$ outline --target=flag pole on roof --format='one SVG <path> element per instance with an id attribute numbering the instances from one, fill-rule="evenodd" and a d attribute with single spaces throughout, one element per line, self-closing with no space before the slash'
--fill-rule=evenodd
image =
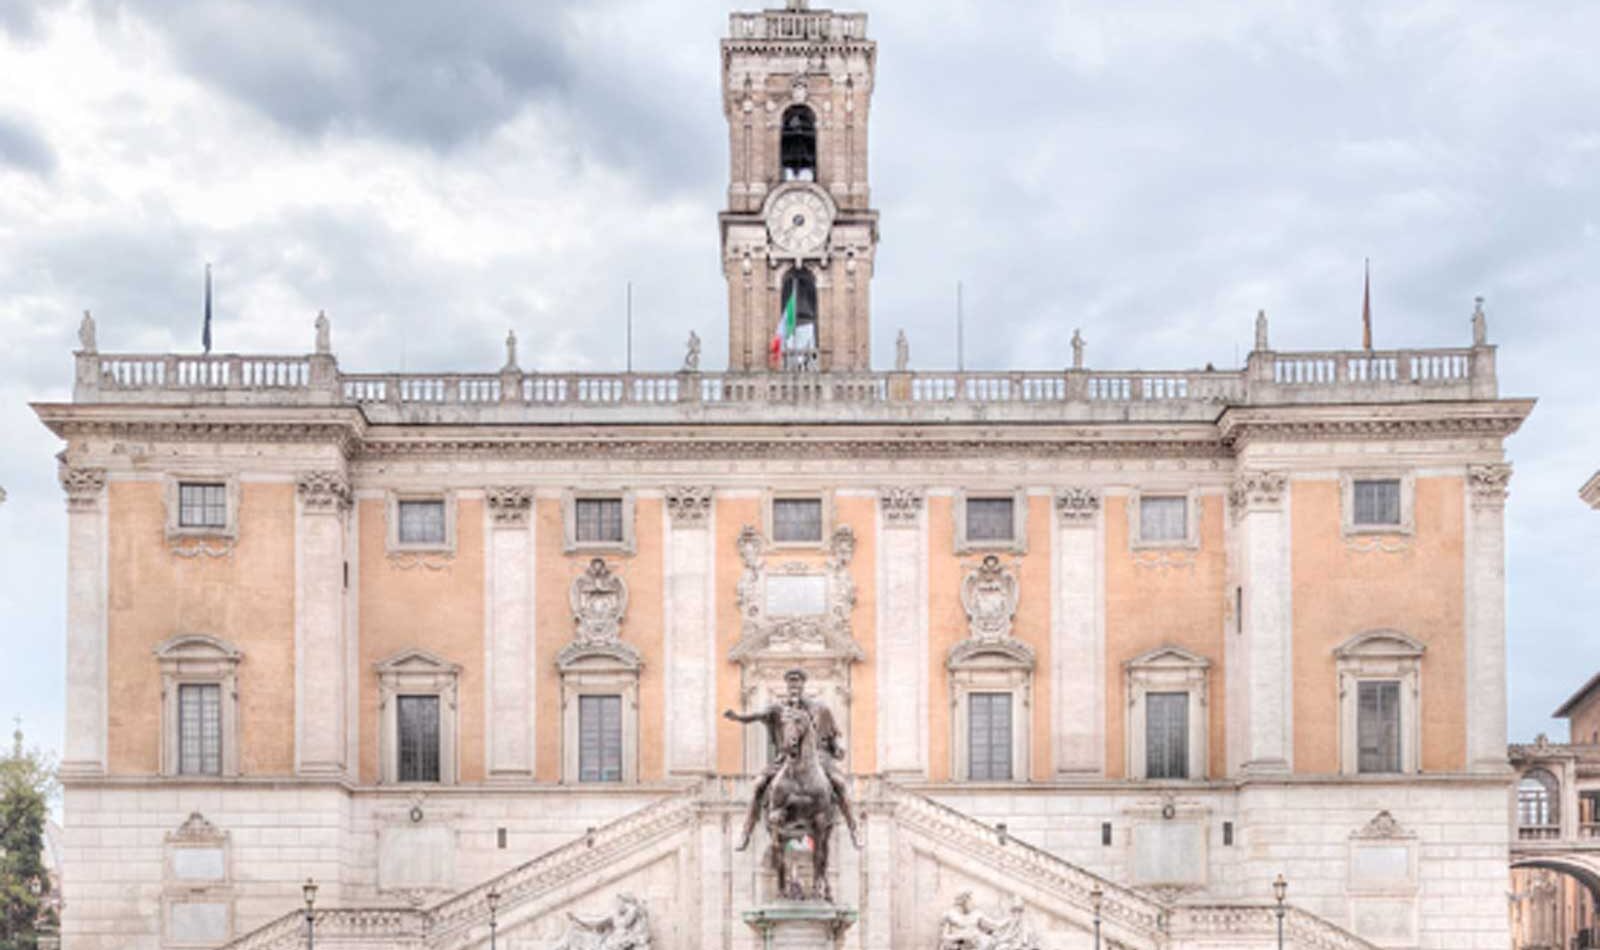
<path id="1" fill-rule="evenodd" d="M 208 261 L 205 266 L 204 299 L 204 316 L 202 336 L 203 351 L 208 355 L 212 348 L 212 296 L 211 265 Z"/>
<path id="2" fill-rule="evenodd" d="M 1369 351 L 1373 349 L 1372 332 L 1372 319 L 1370 299 L 1370 259 L 1365 259 L 1364 268 L 1363 328 L 1363 349 Z"/>

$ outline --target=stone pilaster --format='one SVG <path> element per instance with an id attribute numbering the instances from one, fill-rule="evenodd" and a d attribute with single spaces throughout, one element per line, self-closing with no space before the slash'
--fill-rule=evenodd
<path id="1" fill-rule="evenodd" d="M 488 779 L 531 779 L 535 766 L 535 701 L 536 679 L 534 672 L 534 564 L 533 491 L 525 487 L 493 487 L 486 490 L 488 525 L 486 536 L 489 590 L 485 640 L 490 715 L 486 724 Z"/>
<path id="2" fill-rule="evenodd" d="M 65 747 L 60 771 L 66 776 L 104 774 L 107 768 L 107 557 L 108 519 L 105 469 L 77 467 L 64 463 L 59 470 L 59 479 L 66 496 L 68 516 L 67 579 L 67 678 Z"/>
<path id="3" fill-rule="evenodd" d="M 1241 663 L 1234 702 L 1227 705 L 1231 715 L 1243 715 L 1242 771 L 1247 774 L 1283 774 L 1293 769 L 1292 578 L 1287 474 L 1277 471 L 1246 470 L 1240 473 L 1232 487 L 1229 501 L 1236 524 L 1243 600 L 1241 646 L 1232 662 Z"/>
<path id="4" fill-rule="evenodd" d="M 1055 774 L 1063 778 L 1084 778 L 1104 775 L 1105 727 L 1105 665 L 1104 534 L 1101 493 L 1095 488 L 1074 487 L 1056 495 L 1057 524 L 1052 571 L 1055 591 L 1051 629 L 1051 670 L 1053 751 Z"/>
<path id="5" fill-rule="evenodd" d="M 1505 543 L 1504 510 L 1512 468 L 1505 464 L 1469 466 L 1467 479 L 1465 613 L 1467 699 L 1466 720 L 1468 767 L 1473 771 L 1499 772 L 1509 768 L 1507 760 L 1507 710 L 1505 604 Z"/>
<path id="6" fill-rule="evenodd" d="M 881 527 L 877 549 L 878 607 L 876 657 L 877 681 L 877 758 L 880 771 L 890 776 L 915 778 L 927 775 L 927 664 L 926 651 L 927 557 L 927 534 L 923 514 L 926 502 L 922 490 L 897 486 L 884 489 L 880 495 Z"/>
<path id="7" fill-rule="evenodd" d="M 345 621 L 346 519 L 351 503 L 351 490 L 344 473 L 336 471 L 321 471 L 302 474 L 297 481 L 298 499 L 295 536 L 295 630 L 296 774 L 344 776 L 353 764 L 348 757 L 348 678 L 349 642 Z"/>
<path id="8" fill-rule="evenodd" d="M 665 547 L 667 559 L 663 612 L 668 657 L 666 666 L 667 760 L 669 773 L 679 775 L 703 775 L 715 770 L 714 730 L 715 672 L 719 665 L 715 659 L 714 520 L 711 488 L 702 486 L 677 486 L 666 491 Z"/>

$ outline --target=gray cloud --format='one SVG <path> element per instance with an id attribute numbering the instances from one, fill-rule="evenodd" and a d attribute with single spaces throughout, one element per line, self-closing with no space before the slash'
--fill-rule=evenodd
<path id="1" fill-rule="evenodd" d="M 0 164 L 7 164 L 40 175 L 48 175 L 55 169 L 57 162 L 55 151 L 40 133 L 20 120 L 0 115 Z"/>

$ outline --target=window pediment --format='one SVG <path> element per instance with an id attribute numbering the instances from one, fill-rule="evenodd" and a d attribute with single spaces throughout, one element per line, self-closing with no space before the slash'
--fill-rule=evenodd
<path id="1" fill-rule="evenodd" d="M 1418 659 L 1424 654 L 1427 645 L 1399 631 L 1386 629 L 1365 632 L 1347 640 L 1335 649 L 1335 656 L 1342 660 L 1377 659 Z"/>
<path id="2" fill-rule="evenodd" d="M 1125 668 L 1131 671 L 1193 670 L 1202 670 L 1210 668 L 1211 661 L 1180 647 L 1168 645 L 1152 650 L 1125 662 Z"/>
<path id="3" fill-rule="evenodd" d="M 153 653 L 164 663 L 213 662 L 236 664 L 243 659 L 243 653 L 224 640 L 205 634 L 182 634 L 168 639 L 157 647 Z"/>
<path id="4" fill-rule="evenodd" d="M 955 645 L 951 650 L 947 659 L 947 667 L 952 670 L 1005 669 L 1034 669 L 1036 665 L 1035 651 L 1024 642 L 1009 638 L 1004 640 L 966 640 Z"/>
<path id="5" fill-rule="evenodd" d="M 643 663 L 639 653 L 630 645 L 621 641 L 603 642 L 588 642 L 574 641 L 563 648 L 557 656 L 557 667 L 562 673 L 577 672 L 637 672 L 642 669 Z"/>
<path id="6" fill-rule="evenodd" d="M 375 669 L 380 675 L 391 674 L 409 674 L 413 673 L 454 675 L 459 673 L 461 669 L 460 665 L 445 660 L 428 651 L 418 648 L 406 650 L 376 664 Z"/>

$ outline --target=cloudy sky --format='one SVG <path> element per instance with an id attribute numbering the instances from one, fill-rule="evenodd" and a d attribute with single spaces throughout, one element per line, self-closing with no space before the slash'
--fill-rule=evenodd
<path id="1" fill-rule="evenodd" d="M 884 363 L 897 328 L 907 329 L 916 367 L 954 365 L 953 284 L 965 282 L 969 367 L 1062 367 L 1073 327 L 1082 327 L 1093 368 L 1236 366 L 1250 346 L 1252 315 L 1265 307 L 1282 350 L 1357 346 L 1363 257 L 1372 258 L 1376 341 L 1381 346 L 1465 345 L 1474 295 L 1485 295 L 1505 393 L 1540 397 L 1534 417 L 1508 447 L 1517 468 L 1510 508 L 1511 736 L 1561 735 L 1547 714 L 1600 666 L 1600 585 L 1593 582 L 1600 517 L 1580 504 L 1575 489 L 1600 465 L 1597 300 L 1600 296 L 1600 5 L 1581 0 L 1525 4 L 1449 2 L 880 0 L 868 8 L 880 52 L 871 174 L 884 231 L 875 290 L 875 349 Z M 418 0 L 0 0 L 0 486 L 0 715 L 19 715 L 42 747 L 58 748 L 63 715 L 64 515 L 52 457 L 59 448 L 26 403 L 68 398 L 77 315 L 94 310 L 103 350 L 161 352 L 198 348 L 203 262 L 215 262 L 218 351 L 306 352 L 319 307 L 332 316 L 335 348 L 344 369 L 495 369 L 508 327 L 524 340 L 524 367 L 620 369 L 626 283 L 635 284 L 637 367 L 675 369 L 690 328 L 705 337 L 708 369 L 721 365 L 726 343 L 716 224 L 728 167 L 717 74 L 728 0 L 507 0 L 498 4 Z"/>

